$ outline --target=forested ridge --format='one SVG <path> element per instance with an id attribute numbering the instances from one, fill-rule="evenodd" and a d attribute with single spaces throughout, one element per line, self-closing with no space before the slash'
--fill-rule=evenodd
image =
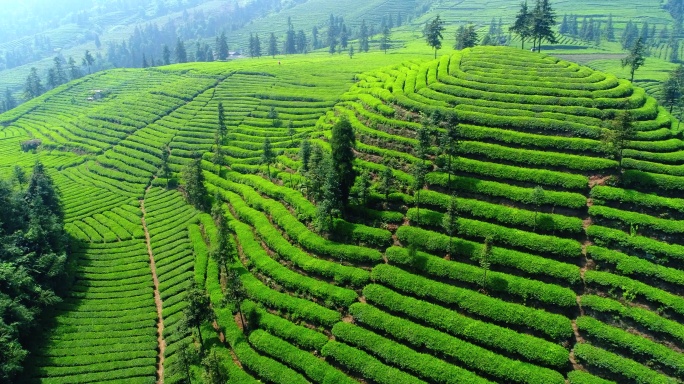
<path id="1" fill-rule="evenodd" d="M 13 179 L 0 180 L 0 346 L 0 382 L 10 382 L 21 371 L 28 354 L 27 345 L 40 341 L 41 315 L 59 301 L 61 295 L 69 289 L 69 266 L 67 254 L 70 239 L 63 227 L 63 212 L 57 190 L 42 164 L 38 161 L 28 179 L 21 167 L 16 167 Z"/>

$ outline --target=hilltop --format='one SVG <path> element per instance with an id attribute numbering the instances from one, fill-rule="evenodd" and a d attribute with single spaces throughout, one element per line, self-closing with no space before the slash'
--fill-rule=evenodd
<path id="1" fill-rule="evenodd" d="M 149 381 L 180 382 L 187 376 L 208 382 L 218 371 L 231 382 L 316 383 L 372 382 L 381 383 L 455 382 L 558 383 L 676 383 L 684 379 L 683 225 L 682 133 L 674 119 L 645 90 L 617 77 L 551 56 L 505 47 L 482 47 L 444 52 L 434 61 L 429 50 L 410 48 L 390 54 L 370 53 L 353 57 L 326 54 L 103 71 L 59 87 L 0 116 L 0 175 L 9 179 L 15 164 L 28 169 L 39 158 L 58 187 L 78 266 L 71 293 L 57 307 L 55 321 L 45 327 L 43 345 L 36 350 L 25 378 L 43 382 Z M 329 231 L 315 230 L 321 199 L 315 198 L 334 126 L 346 116 L 356 135 L 355 167 L 367 184 L 359 182 L 345 214 L 336 216 Z M 208 193 L 225 217 L 230 234 L 222 238 L 215 219 L 185 202 L 186 186 L 172 187 L 198 155 Z M 216 320 L 200 326 L 202 341 L 214 360 L 185 359 L 201 343 L 196 329 L 183 326 L 186 293 L 194 285 L 207 292 Z M 617 160 L 600 140 L 623 111 L 629 111 L 636 133 Z M 219 101 L 223 105 L 228 138 L 221 144 L 225 166 L 214 164 Z M 223 302 L 234 278 L 240 281 L 246 297 L 237 314 L 235 302 Z M 224 267 L 212 254 L 226 240 L 233 250 Z M 321 152 L 304 164 L 300 148 L 304 140 Z M 277 155 L 269 168 L 262 162 L 266 138 Z M 39 150 L 22 152 L 21 142 L 40 139 Z"/>

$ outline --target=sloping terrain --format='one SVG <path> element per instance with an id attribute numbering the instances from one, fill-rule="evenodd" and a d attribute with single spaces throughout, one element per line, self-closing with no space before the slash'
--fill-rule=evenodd
<path id="1" fill-rule="evenodd" d="M 508 48 L 474 48 L 428 61 L 400 55 L 369 55 L 367 60 L 308 57 L 278 65 L 262 60 L 172 66 L 159 69 L 107 71 L 63 86 L 0 117 L 0 174 L 9 176 L 15 164 L 28 167 L 38 158 L 49 168 L 62 194 L 68 232 L 81 240 L 76 281 L 72 294 L 59 307 L 55 325 L 48 330 L 31 377 L 46 382 L 154 381 L 177 382 L 184 377 L 177 351 L 194 343 L 190 331 L 180 326 L 185 292 L 193 280 L 208 292 L 218 320 L 201 328 L 205 345 L 219 357 L 232 382 L 315 383 L 371 382 L 376 383 L 566 383 L 676 383 L 684 380 L 683 215 L 682 140 L 669 115 L 655 100 L 629 82 L 551 57 Z M 313 229 L 317 207 L 310 197 L 298 149 L 303 139 L 328 151 L 331 126 L 344 115 L 356 130 L 356 169 L 368 173 L 373 187 L 365 205 L 356 198 L 344 219 L 336 218 L 332 236 L 322 236 Z M 223 201 L 236 251 L 231 266 L 242 282 L 248 298 L 242 305 L 247 324 L 226 304 L 217 261 L 208 255 L 218 233 L 211 217 L 187 205 L 178 191 L 168 189 L 158 170 L 168 146 L 170 169 L 176 174 L 197 153 L 202 154 L 208 191 Z M 609 177 L 618 173 L 619 163 L 609 158 L 600 141 L 603 128 L 623 110 L 629 110 L 638 132 L 625 151 L 619 180 Z M 211 162 L 219 101 L 223 103 L 229 135 L 223 148 L 228 165 L 222 169 Z M 445 157 L 442 137 L 456 121 L 447 119 L 453 111 L 458 118 L 457 155 Z M 279 155 L 269 175 L 260 158 L 266 137 Z M 19 143 L 32 137 L 43 141 L 39 153 L 21 153 Z M 424 124 L 430 149 L 423 160 L 416 151 Z M 415 182 L 414 169 L 425 162 L 428 170 L 423 186 Z M 455 218 L 452 232 L 444 225 L 447 212 Z M 202 370 L 195 365 L 189 373 L 199 379 Z"/>

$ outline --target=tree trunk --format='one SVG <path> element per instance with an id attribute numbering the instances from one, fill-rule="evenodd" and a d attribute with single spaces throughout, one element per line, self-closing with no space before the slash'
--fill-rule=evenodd
<path id="1" fill-rule="evenodd" d="M 248 331 L 248 326 L 245 318 L 241 310 L 240 300 L 237 300 L 236 302 L 239 315 L 243 325 L 243 333 L 246 331 Z"/>
<path id="2" fill-rule="evenodd" d="M 522 46 L 522 50 L 526 49 L 524 48 L 525 44 L 525 38 L 521 38 Z"/>
<path id="3" fill-rule="evenodd" d="M 204 348 L 203 341 L 201 333 L 201 330 L 199 325 L 197 325 L 198 336 L 200 343 L 200 348 L 202 352 Z"/>

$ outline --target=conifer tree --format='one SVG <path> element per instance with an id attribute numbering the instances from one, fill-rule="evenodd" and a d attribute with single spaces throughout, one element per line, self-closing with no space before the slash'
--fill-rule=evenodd
<path id="1" fill-rule="evenodd" d="M 473 47 L 477 44 L 478 38 L 477 34 L 475 30 L 475 26 L 471 24 L 466 26 L 460 26 L 456 34 L 456 42 L 454 46 L 455 49 L 460 50 L 471 47 Z M 491 42 L 491 35 L 486 35 L 490 37 Z"/>
<path id="2" fill-rule="evenodd" d="M 637 131 L 630 113 L 627 109 L 619 112 L 615 119 L 611 121 L 607 129 L 605 128 L 601 137 L 601 141 L 605 151 L 610 154 L 610 156 L 618 162 L 620 174 L 622 170 L 622 166 L 623 152 L 629 143 L 636 135 Z"/>
<path id="3" fill-rule="evenodd" d="M 217 39 L 216 50 L 218 57 L 219 60 L 225 60 L 227 59 L 229 54 L 229 50 L 227 42 L 227 38 L 224 30 L 221 34 Z"/>
<path id="4" fill-rule="evenodd" d="M 439 14 L 433 19 L 427 23 L 424 32 L 424 36 L 426 40 L 428 45 L 434 49 L 434 57 L 436 60 L 437 52 L 442 46 L 443 32 L 445 28 L 444 25 L 444 21 L 441 20 Z"/>
<path id="5" fill-rule="evenodd" d="M 634 74 L 640 67 L 644 65 L 645 61 L 645 47 L 641 38 L 638 38 L 634 45 L 631 49 L 627 57 L 623 58 L 621 62 L 623 67 L 629 67 L 631 77 L 630 81 L 634 82 Z"/>
<path id="6" fill-rule="evenodd" d="M 40 95 L 45 91 L 37 72 L 37 68 L 32 67 L 24 85 L 24 91 L 23 95 L 25 100 L 27 101 L 36 97 Z"/>
<path id="7" fill-rule="evenodd" d="M 187 54 L 183 41 L 178 37 L 175 52 L 176 63 L 185 63 L 188 61 Z"/>
<path id="8" fill-rule="evenodd" d="M 95 61 L 94 57 L 93 57 L 89 51 L 90 50 L 86 50 L 84 54 L 84 56 L 82 60 L 82 65 L 87 67 L 88 69 L 88 74 L 91 74 L 91 68 Z"/>
<path id="9" fill-rule="evenodd" d="M 168 65 L 172 62 L 170 62 L 171 52 L 168 46 L 167 45 L 163 45 L 162 51 L 162 55 L 163 65 Z"/>
<path id="10" fill-rule="evenodd" d="M 267 175 L 270 181 L 271 178 L 270 165 L 274 163 L 276 157 L 271 145 L 270 140 L 267 136 L 263 143 L 262 149 L 261 164 L 265 164 L 267 167 Z"/>
<path id="11" fill-rule="evenodd" d="M 525 41 L 530 37 L 532 37 L 532 15 L 528 9 L 527 0 L 521 3 L 520 9 L 517 15 L 513 26 L 510 27 L 509 30 L 519 36 L 521 40 L 522 45 L 522 49 L 524 49 Z"/>
<path id="12" fill-rule="evenodd" d="M 201 333 L 201 325 L 205 323 L 211 322 L 215 319 L 215 315 L 210 306 L 210 300 L 209 296 L 195 285 L 193 280 L 192 285 L 186 295 L 186 301 L 188 305 L 183 309 L 184 321 L 187 327 L 196 329 L 200 345 L 200 350 L 204 349 L 203 339 Z"/>
<path id="13" fill-rule="evenodd" d="M 368 52 L 369 50 L 369 34 L 368 29 L 366 25 L 365 18 L 362 22 L 360 29 L 359 38 L 359 51 L 362 52 Z"/>
<path id="14" fill-rule="evenodd" d="M 556 24 L 555 17 L 555 13 L 548 0 L 537 0 L 536 6 L 532 13 L 532 25 L 531 29 L 535 48 L 537 52 L 541 52 L 541 45 L 543 41 L 547 41 L 551 44 L 555 44 L 557 41 L 553 28 Z"/>
<path id="15" fill-rule="evenodd" d="M 278 47 L 277 38 L 273 32 L 272 31 L 269 38 L 269 42 L 267 54 L 275 58 L 275 56 L 279 53 L 278 51 Z"/>
<path id="16" fill-rule="evenodd" d="M 380 41 L 380 50 L 383 50 L 386 55 L 388 49 L 390 48 L 391 42 L 390 37 L 391 39 L 391 33 L 389 27 L 385 27 L 382 34 Z"/>
<path id="17" fill-rule="evenodd" d="M 201 157 L 197 156 L 183 168 L 181 173 L 183 182 L 184 180 L 186 198 L 191 205 L 201 211 L 206 211 L 208 207 L 208 197 L 206 188 L 204 185 L 204 177 L 201 165 Z"/>
<path id="18" fill-rule="evenodd" d="M 608 18 L 608 19 L 605 32 L 606 39 L 611 42 L 616 40 L 615 39 L 615 34 L 614 30 L 612 14 L 610 14 Z"/>
<path id="19" fill-rule="evenodd" d="M 353 162 L 355 157 L 354 152 L 356 140 L 353 128 L 346 116 L 342 116 L 333 126 L 332 131 L 332 136 L 330 142 L 332 154 L 333 167 L 339 179 L 339 200 L 343 206 L 347 205 L 349 198 L 349 193 L 354 183 L 356 177 L 356 173 L 353 168 Z"/>

